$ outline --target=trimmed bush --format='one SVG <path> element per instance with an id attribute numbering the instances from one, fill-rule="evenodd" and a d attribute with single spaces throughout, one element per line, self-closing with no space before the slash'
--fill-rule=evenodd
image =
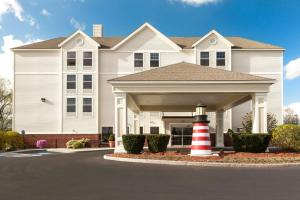
<path id="1" fill-rule="evenodd" d="M 271 137 L 271 135 L 269 134 L 263 134 L 259 133 L 257 134 L 232 134 L 233 144 L 234 150 L 237 152 L 244 152 L 261 153 L 265 152 L 269 144 Z"/>
<path id="2" fill-rule="evenodd" d="M 127 134 L 129 135 L 122 135 L 123 145 L 127 153 L 134 154 L 138 154 L 142 152 L 145 141 L 145 135 Z"/>
<path id="3" fill-rule="evenodd" d="M 67 142 L 66 145 L 67 148 L 77 149 L 79 148 L 83 148 L 87 147 L 87 145 L 90 140 L 86 138 L 81 138 L 83 139 L 76 140 L 72 139 Z"/>
<path id="4" fill-rule="evenodd" d="M 272 145 L 274 145 L 278 147 L 280 147 L 285 150 L 294 151 L 299 151 L 300 149 L 300 125 L 286 124 L 285 125 L 281 125 L 275 128 L 272 133 Z"/>
<path id="5" fill-rule="evenodd" d="M 153 153 L 164 152 L 166 152 L 168 143 L 169 143 L 170 137 L 170 135 L 164 135 L 148 134 L 150 135 L 146 135 L 146 137 L 148 145 L 149 151 Z"/>
<path id="6" fill-rule="evenodd" d="M 3 134 L 3 143 L 2 149 L 7 150 L 5 151 L 10 151 L 18 149 L 24 148 L 24 143 L 22 135 L 17 132 L 11 131 L 9 131 Z"/>
<path id="7" fill-rule="evenodd" d="M 36 143 L 36 147 L 42 149 L 46 148 L 48 145 L 48 144 L 47 140 L 38 140 Z"/>

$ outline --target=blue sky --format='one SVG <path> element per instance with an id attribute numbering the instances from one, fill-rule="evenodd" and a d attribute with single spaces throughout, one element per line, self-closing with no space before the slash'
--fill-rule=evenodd
<path id="1" fill-rule="evenodd" d="M 3 68 L 1 61 L 12 55 L 8 53 L 8 46 L 22 44 L 26 42 L 35 41 L 39 39 L 47 39 L 59 36 L 65 36 L 70 34 L 80 27 L 87 33 L 91 35 L 92 28 L 92 24 L 97 23 L 103 24 L 104 28 L 104 35 L 109 36 L 122 36 L 127 35 L 143 23 L 147 21 L 163 33 L 169 36 L 200 36 L 205 34 L 212 29 L 216 29 L 220 33 L 225 36 L 240 36 L 281 46 L 287 49 L 284 55 L 284 66 L 291 61 L 288 68 L 291 75 L 284 82 L 284 104 L 289 105 L 293 103 L 300 103 L 300 93 L 298 88 L 300 84 L 300 52 L 300 28 L 299 24 L 300 18 L 300 1 L 294 0 L 0 0 L 0 48 L 0 64 Z M 3 41 L 6 36 L 6 43 Z"/>

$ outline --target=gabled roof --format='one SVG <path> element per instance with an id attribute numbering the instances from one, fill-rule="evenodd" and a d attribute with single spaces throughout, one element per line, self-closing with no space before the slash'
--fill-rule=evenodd
<path id="1" fill-rule="evenodd" d="M 234 46 L 234 45 L 220 34 L 216 31 L 214 30 L 211 31 L 204 36 L 202 37 L 191 46 L 194 47 L 196 46 L 208 37 L 213 34 L 217 35 L 219 38 L 223 40 L 226 44 L 230 46 Z"/>
<path id="2" fill-rule="evenodd" d="M 268 81 L 272 82 L 275 80 L 267 78 L 243 73 L 231 71 L 215 68 L 202 66 L 190 63 L 184 62 L 178 63 L 145 71 L 124 76 L 108 80 L 111 82 L 136 81 L 264 81 Z"/>
<path id="3" fill-rule="evenodd" d="M 179 46 L 163 34 L 151 25 L 147 22 L 145 23 L 129 35 L 112 48 L 112 50 L 114 50 L 118 48 L 124 44 L 129 40 L 132 38 L 144 29 L 147 28 L 148 28 L 158 35 L 161 38 L 167 43 L 175 49 L 177 50 L 181 50 L 181 47 Z"/>
<path id="4" fill-rule="evenodd" d="M 60 43 L 59 42 L 58 47 L 61 47 L 73 38 L 79 34 L 81 35 L 92 42 L 93 43 L 98 47 L 101 45 L 95 41 L 90 37 L 86 34 L 80 30 L 77 31 L 70 36 L 68 37 Z"/>
<path id="5" fill-rule="evenodd" d="M 257 49 L 284 50 L 284 48 L 282 47 L 277 46 L 256 41 L 240 37 L 224 37 L 228 40 L 233 44 L 232 49 L 253 49 L 253 50 Z M 12 50 L 19 50 L 26 49 L 24 50 L 45 49 L 61 49 L 58 45 L 64 41 L 68 37 L 57 37 L 59 38 L 55 38 L 47 40 L 34 43 L 12 48 Z M 99 49 L 111 49 L 116 45 L 122 41 L 125 37 L 89 37 L 91 38 L 99 44 Z M 169 37 L 169 39 L 175 43 L 183 49 L 193 49 L 192 45 L 202 37 Z"/>

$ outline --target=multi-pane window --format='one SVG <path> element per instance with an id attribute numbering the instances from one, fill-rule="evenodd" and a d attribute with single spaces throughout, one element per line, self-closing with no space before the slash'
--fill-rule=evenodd
<path id="1" fill-rule="evenodd" d="M 159 127 L 150 127 L 150 134 L 159 134 Z"/>
<path id="2" fill-rule="evenodd" d="M 67 52 L 67 66 L 76 66 L 76 52 L 74 51 L 69 51 L 71 52 Z"/>
<path id="3" fill-rule="evenodd" d="M 92 112 L 92 98 L 83 98 L 83 112 L 89 113 Z"/>
<path id="4" fill-rule="evenodd" d="M 225 66 L 225 52 L 217 52 L 216 55 L 216 60 L 217 66 Z"/>
<path id="5" fill-rule="evenodd" d="M 83 52 L 83 66 L 92 66 L 92 52 Z"/>
<path id="6" fill-rule="evenodd" d="M 92 89 L 92 75 L 83 75 L 83 89 Z"/>
<path id="7" fill-rule="evenodd" d="M 159 53 L 150 53 L 150 67 L 159 67 Z"/>
<path id="8" fill-rule="evenodd" d="M 75 113 L 76 111 L 76 98 L 67 98 L 67 112 L 70 113 Z"/>
<path id="9" fill-rule="evenodd" d="M 209 52 L 201 52 L 200 55 L 200 65 L 203 66 L 209 66 Z"/>
<path id="10" fill-rule="evenodd" d="M 143 53 L 134 53 L 134 67 L 143 67 Z"/>
<path id="11" fill-rule="evenodd" d="M 76 89 L 76 75 L 67 75 L 67 89 Z"/>

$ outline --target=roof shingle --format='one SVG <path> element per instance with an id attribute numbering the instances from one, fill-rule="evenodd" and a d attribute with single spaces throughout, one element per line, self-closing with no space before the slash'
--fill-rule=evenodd
<path id="1" fill-rule="evenodd" d="M 281 47 L 272 45 L 251 40 L 239 37 L 226 37 L 230 42 L 234 44 L 233 48 L 236 49 L 284 49 Z M 57 37 L 59 38 L 55 38 L 43 41 L 30 44 L 18 47 L 13 48 L 13 50 L 24 49 L 59 49 L 58 45 L 66 39 L 66 37 Z M 92 37 L 96 42 L 100 44 L 100 49 L 109 49 L 113 47 L 126 37 Z M 185 49 L 192 49 L 192 45 L 202 37 L 169 37 L 172 41 L 182 48 Z"/>
<path id="2" fill-rule="evenodd" d="M 183 62 L 170 65 L 149 70 L 128 75 L 116 78 L 109 80 L 110 81 L 274 81 L 273 79 L 252 75 L 244 73 L 236 72 L 215 68 L 202 66 L 194 64 Z"/>

